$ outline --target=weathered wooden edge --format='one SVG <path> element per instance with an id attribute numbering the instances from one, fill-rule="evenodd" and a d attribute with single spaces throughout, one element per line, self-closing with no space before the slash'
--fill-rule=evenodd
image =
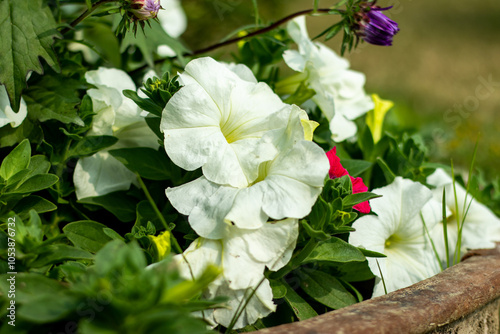
<path id="1" fill-rule="evenodd" d="M 376 333 L 426 333 L 464 317 L 485 305 L 500 298 L 500 248 L 487 250 L 476 250 L 465 256 L 463 262 L 447 269 L 437 275 L 406 288 L 341 309 L 302 321 L 259 330 L 257 334 L 288 334 L 292 333 L 311 334 L 327 334 L 336 333 L 341 334 Z"/>

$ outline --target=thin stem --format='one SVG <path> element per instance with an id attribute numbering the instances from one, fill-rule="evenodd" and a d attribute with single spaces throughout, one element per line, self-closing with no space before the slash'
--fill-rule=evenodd
<path id="1" fill-rule="evenodd" d="M 239 42 L 239 41 L 268 32 L 293 19 L 300 16 L 305 15 L 317 13 L 328 13 L 332 10 L 328 8 L 320 8 L 316 9 L 308 9 L 293 13 L 287 16 L 268 26 L 250 33 L 244 36 L 237 37 L 221 42 L 212 45 L 207 47 L 182 54 L 182 56 L 194 56 L 209 52 L 228 45 Z M 169 59 L 174 59 L 178 57 L 177 55 L 170 57 L 162 58 L 155 61 L 155 65 Z M 143 70 L 149 66 L 147 64 L 140 67 L 128 73 L 134 73 Z"/>
<path id="2" fill-rule="evenodd" d="M 157 216 L 160 220 L 162 224 L 169 233 L 174 247 L 179 254 L 183 253 L 182 249 L 177 241 L 175 237 L 171 232 L 171 230 L 162 214 L 158 208 L 156 204 L 139 174 L 136 174 L 137 178 L 138 181 L 146 197 L 151 205 Z"/>
<path id="3" fill-rule="evenodd" d="M 61 30 L 61 34 L 63 35 L 65 34 L 73 28 L 90 15 L 100 6 L 104 4 L 113 2 L 117 2 L 117 0 L 101 0 L 92 5 L 93 6 L 89 9 L 88 9 L 72 22 L 68 25 L 70 26 L 65 28 Z"/>

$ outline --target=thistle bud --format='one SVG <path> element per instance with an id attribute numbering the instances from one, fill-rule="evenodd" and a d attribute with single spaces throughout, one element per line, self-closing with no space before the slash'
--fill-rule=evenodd
<path id="1" fill-rule="evenodd" d="M 145 20 L 152 19 L 156 18 L 158 13 L 161 8 L 160 0 L 130 0 L 130 12 L 134 15 L 137 20 Z"/>

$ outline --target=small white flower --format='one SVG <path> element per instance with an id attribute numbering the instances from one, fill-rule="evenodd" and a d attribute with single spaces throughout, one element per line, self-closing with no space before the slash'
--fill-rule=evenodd
<path id="1" fill-rule="evenodd" d="M 27 115 L 27 107 L 25 101 L 21 97 L 20 108 L 17 113 L 13 111 L 8 96 L 6 89 L 4 85 L 0 85 L 0 128 L 8 124 L 9 124 L 14 128 L 18 127 L 23 122 Z"/>
<path id="2" fill-rule="evenodd" d="M 500 242 L 500 219 L 484 205 L 478 202 L 469 194 L 466 196 L 466 191 L 459 183 L 455 183 L 457 199 L 457 203 L 455 203 L 455 197 L 453 187 L 453 179 L 442 169 L 437 169 L 433 174 L 428 177 L 427 182 L 437 188 L 432 191 L 435 199 L 440 202 L 442 202 L 443 187 L 446 193 L 446 205 L 451 214 L 447 220 L 447 230 L 449 251 L 450 259 L 453 259 L 453 255 L 455 251 L 458 238 L 457 213 L 461 221 L 467 211 L 463 225 L 461 247 L 461 256 L 469 249 L 491 248 L 495 247 L 495 242 Z M 444 263 L 446 262 L 443 225 L 439 224 L 432 232 L 431 236 Z"/>
<path id="3" fill-rule="evenodd" d="M 92 127 L 87 135 L 112 135 L 119 139 L 117 143 L 104 151 L 100 151 L 92 156 L 79 159 L 76 165 L 73 178 L 78 199 L 104 195 L 114 191 L 127 190 L 131 184 L 136 182 L 136 176 L 121 163 L 109 154 L 106 150 L 130 147 L 149 147 L 155 149 L 159 147 L 156 135 L 150 129 L 141 115 L 141 111 L 134 102 L 123 95 L 122 91 L 126 89 L 136 90 L 135 85 L 130 77 L 123 71 L 116 69 L 101 68 L 97 70 L 87 72 L 85 76 L 87 81 L 96 87 L 88 90 L 88 94 L 92 99 L 94 115 Z"/>
<path id="4" fill-rule="evenodd" d="M 280 99 L 266 84 L 251 82 L 242 79 L 227 67 L 210 58 L 200 58 L 190 62 L 179 79 L 183 87 L 172 97 L 163 112 L 160 129 L 164 132 L 166 152 L 174 163 L 187 170 L 194 170 L 201 167 L 205 177 L 215 183 L 237 187 L 245 187 L 258 177 L 258 165 L 262 162 L 273 158 L 276 152 L 259 146 L 262 137 L 267 131 L 282 128 L 288 117 L 292 106 L 283 103 Z"/>
<path id="5" fill-rule="evenodd" d="M 410 180 L 397 177 L 392 184 L 372 191 L 383 196 L 370 201 L 372 210 L 377 216 L 369 215 L 362 217 L 353 223 L 353 227 L 357 230 L 350 234 L 349 242 L 354 245 L 385 254 L 387 258 L 368 258 L 369 266 L 373 274 L 377 276 L 373 294 L 374 297 L 384 294 L 383 284 L 380 279 L 381 275 L 377 265 L 377 260 L 380 266 L 388 292 L 396 290 L 410 285 L 434 275 L 440 271 L 437 260 L 425 234 L 424 225 L 421 218 L 422 215 L 429 231 L 439 223 L 440 207 L 439 202 L 432 200 L 432 192 L 421 184 Z"/>
<path id="6" fill-rule="evenodd" d="M 330 122 L 330 129 L 332 133 L 332 140 L 339 142 L 356 135 L 357 129 L 353 120 L 374 108 L 374 103 L 364 91 L 365 78 L 364 74 L 349 69 L 349 62 L 345 59 L 338 56 L 330 49 L 324 45 L 310 40 L 305 24 L 305 17 L 301 16 L 289 23 L 287 28 L 290 35 L 299 47 L 299 51 L 291 50 L 285 51 L 283 57 L 288 66 L 296 71 L 306 73 L 307 77 L 306 82 L 317 92 L 313 99 L 317 104 Z"/>
<path id="7" fill-rule="evenodd" d="M 227 226 L 223 238 L 219 240 L 211 240 L 203 238 L 196 239 L 183 254 L 173 257 L 179 265 L 181 275 L 187 279 L 198 278 L 209 264 L 216 265 L 222 269 L 222 276 L 210 285 L 203 296 L 209 299 L 222 295 L 230 297 L 228 308 L 214 310 L 209 316 L 217 323 L 228 326 L 235 313 L 238 306 L 241 301 L 248 298 L 252 288 L 256 287 L 264 277 L 264 271 L 266 267 L 274 271 L 278 270 L 288 263 L 295 247 L 298 234 L 298 219 L 287 219 L 282 221 L 267 223 L 258 230 L 248 230 L 240 229 L 234 226 Z M 240 328 L 252 323 L 274 311 L 276 307 L 272 300 L 273 296 L 268 281 L 264 280 L 234 328 Z"/>

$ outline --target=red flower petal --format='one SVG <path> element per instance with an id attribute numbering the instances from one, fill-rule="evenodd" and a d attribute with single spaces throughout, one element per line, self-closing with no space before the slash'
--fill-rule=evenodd
<path id="1" fill-rule="evenodd" d="M 336 155 L 336 147 L 333 147 L 330 151 L 326 153 L 330 163 L 330 167 L 329 174 L 330 179 L 338 178 L 348 174 L 348 171 L 342 166 L 340 162 L 340 158 Z"/>

